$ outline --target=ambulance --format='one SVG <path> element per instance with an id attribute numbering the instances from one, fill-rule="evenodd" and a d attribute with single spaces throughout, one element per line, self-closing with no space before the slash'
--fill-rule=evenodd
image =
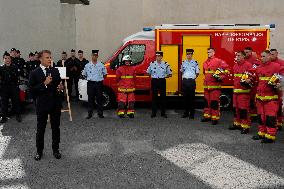
<path id="1" fill-rule="evenodd" d="M 204 75 L 203 72 L 203 64 L 207 57 L 207 48 L 211 47 L 215 48 L 216 56 L 225 61 L 230 67 L 230 71 L 233 68 L 236 52 L 242 50 L 246 47 L 251 47 L 258 57 L 263 50 L 269 49 L 271 34 L 275 28 L 274 24 L 267 25 L 253 24 L 176 24 L 164 24 L 160 26 L 145 28 L 141 31 L 125 38 L 120 48 L 104 63 L 108 73 L 104 81 L 103 106 L 108 108 L 116 104 L 116 100 L 117 84 L 115 75 L 116 69 L 120 66 L 124 55 L 130 55 L 137 74 L 135 95 L 136 101 L 142 101 L 147 102 L 151 101 L 151 78 L 145 73 L 150 63 L 155 60 L 155 51 L 160 50 L 164 52 L 163 60 L 170 64 L 173 73 L 171 78 L 167 78 L 167 96 L 182 96 L 182 75 L 180 69 L 182 62 L 186 57 L 185 49 L 189 48 L 194 49 L 194 54 L 193 58 L 198 62 L 200 69 L 200 74 L 196 81 L 196 96 L 203 96 L 204 91 L 203 84 Z M 221 107 L 230 107 L 232 100 L 233 78 L 231 73 L 223 82 L 221 99 Z M 79 99 L 87 102 L 87 87 L 86 80 L 79 80 Z"/>

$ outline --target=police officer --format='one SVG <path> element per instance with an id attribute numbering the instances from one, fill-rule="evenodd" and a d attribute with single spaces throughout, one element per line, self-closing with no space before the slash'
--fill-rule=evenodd
<path id="1" fill-rule="evenodd" d="M 78 57 L 81 69 L 82 70 L 83 70 L 85 66 L 89 61 L 84 58 L 84 55 L 82 50 L 79 50 L 78 53 Z"/>
<path id="2" fill-rule="evenodd" d="M 163 56 L 163 52 L 161 51 L 156 51 L 156 61 L 151 62 L 147 70 L 147 72 L 151 77 L 152 100 L 152 111 L 151 118 L 157 117 L 156 116 L 157 110 L 157 106 L 158 94 L 160 91 L 161 101 L 161 116 L 165 118 L 167 118 L 166 111 L 165 113 L 166 107 L 166 78 L 171 77 L 172 75 L 172 71 L 169 64 L 166 62 L 162 61 Z"/>
<path id="3" fill-rule="evenodd" d="M 26 63 L 24 59 L 20 57 L 22 56 L 21 55 L 20 50 L 16 50 L 15 57 L 13 59 L 12 64 L 14 64 L 18 69 L 21 77 L 26 77 Z"/>
<path id="4" fill-rule="evenodd" d="M 64 62 L 66 62 L 67 58 L 67 54 L 64 50 L 61 54 L 61 60 L 60 60 L 53 66 L 58 67 L 63 67 L 63 65 L 65 68 L 65 63 Z M 63 64 L 64 63 L 64 65 Z"/>
<path id="5" fill-rule="evenodd" d="M 38 63 L 35 61 L 34 57 L 34 53 L 30 52 L 29 55 L 29 61 L 26 62 L 26 77 L 28 80 L 31 71 L 37 68 L 38 67 L 39 67 Z"/>
<path id="6" fill-rule="evenodd" d="M 80 73 L 81 73 L 80 64 L 78 59 L 76 56 L 75 50 L 73 48 L 71 51 L 71 57 L 66 60 L 65 64 L 67 77 L 69 77 L 68 81 L 67 79 L 68 94 L 71 99 L 72 99 L 72 88 L 74 82 L 76 95 L 75 97 L 75 100 L 79 100 L 78 81 L 79 83 Z"/>
<path id="7" fill-rule="evenodd" d="M 88 82 L 87 83 L 88 104 L 88 115 L 85 119 L 90 119 L 92 116 L 94 107 L 95 99 L 96 97 L 97 105 L 97 109 L 98 117 L 100 118 L 104 118 L 103 113 L 102 99 L 103 93 L 103 82 L 104 78 L 107 74 L 107 70 L 102 62 L 98 61 L 98 54 L 99 50 L 92 50 L 92 61 L 91 61 L 87 64 L 82 72 L 82 75 L 85 76 Z"/>
<path id="8" fill-rule="evenodd" d="M 4 63 L 5 64 L 0 67 L 0 77 L 1 87 L 0 91 L 1 91 L 2 111 L 2 118 L 0 122 L 0 123 L 4 123 L 7 121 L 8 107 L 10 98 L 12 102 L 12 106 L 15 112 L 17 121 L 20 122 L 22 121 L 20 114 L 19 95 L 19 74 L 18 70 L 12 63 L 11 57 L 9 53 L 5 52 L 3 56 Z"/>
<path id="9" fill-rule="evenodd" d="M 186 49 L 186 60 L 183 61 L 181 67 L 180 71 L 182 72 L 182 84 L 183 90 L 184 102 L 185 110 L 183 115 L 182 118 L 186 118 L 189 117 L 190 119 L 194 119 L 194 115 L 195 111 L 194 107 L 195 93 L 196 84 L 195 79 L 198 77 L 199 73 L 199 67 L 197 62 L 193 59 L 192 58 L 194 51 L 193 49 Z"/>

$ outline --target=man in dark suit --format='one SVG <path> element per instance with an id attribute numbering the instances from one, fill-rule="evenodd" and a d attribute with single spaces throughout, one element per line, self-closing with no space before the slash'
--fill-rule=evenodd
<path id="1" fill-rule="evenodd" d="M 56 159 L 60 159 L 61 155 L 59 151 L 60 135 L 60 120 L 62 103 L 61 102 L 61 98 L 63 87 L 58 69 L 51 67 L 52 58 L 51 57 L 51 52 L 48 50 L 44 50 L 39 53 L 40 66 L 31 72 L 29 82 L 31 89 L 36 98 L 37 127 L 36 140 L 37 153 L 34 158 L 38 161 L 41 159 L 43 153 L 44 145 L 44 134 L 49 114 L 50 116 L 50 121 L 52 132 L 52 144 L 53 154 Z"/>

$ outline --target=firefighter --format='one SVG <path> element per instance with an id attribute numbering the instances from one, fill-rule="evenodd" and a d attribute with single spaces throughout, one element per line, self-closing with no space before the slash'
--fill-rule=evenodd
<path id="1" fill-rule="evenodd" d="M 283 120 L 282 105 L 283 107 L 282 98 L 283 93 L 280 89 L 279 92 L 279 109 L 277 115 L 277 127 L 280 132 L 282 130 Z M 270 50 L 271 56 L 271 61 L 276 63 L 280 64 L 281 67 L 284 67 L 284 60 L 283 60 L 278 57 L 278 53 L 277 49 L 272 49 Z"/>
<path id="2" fill-rule="evenodd" d="M 257 58 L 256 54 L 251 47 L 246 47 L 244 50 L 245 54 L 246 52 L 246 58 L 245 56 L 246 61 L 250 62 L 252 65 L 254 69 L 258 67 L 261 63 L 260 62 Z M 251 90 L 250 95 L 251 93 L 250 102 L 250 116 L 252 120 L 252 121 L 256 121 L 257 115 L 256 104 L 255 99 L 256 91 L 256 87 L 254 86 Z"/>
<path id="3" fill-rule="evenodd" d="M 204 91 L 205 105 L 203 117 L 200 122 L 205 122 L 212 121 L 212 125 L 216 125 L 217 124 L 219 119 L 220 119 L 220 99 L 219 99 L 221 92 L 221 85 L 222 81 L 227 73 L 228 73 L 228 69 L 227 71 L 228 66 L 224 61 L 215 57 L 215 49 L 213 48 L 208 48 L 207 53 L 208 51 L 208 59 L 204 62 L 203 67 L 203 71 L 205 76 L 204 83 Z"/>
<path id="4" fill-rule="evenodd" d="M 251 125 L 249 112 L 250 106 L 250 90 L 251 86 L 248 84 L 243 84 L 242 77 L 247 74 L 246 73 L 251 71 L 252 67 L 251 63 L 247 61 L 245 61 L 245 52 L 243 51 L 239 51 L 236 55 L 236 63 L 233 68 L 234 76 L 233 104 L 234 120 L 233 126 L 229 127 L 230 130 L 234 130 L 239 129 L 241 130 L 241 134 L 247 134 Z"/>
<path id="5" fill-rule="evenodd" d="M 4 123 L 7 121 L 8 107 L 9 103 L 9 99 L 11 99 L 12 103 L 12 108 L 14 109 L 16 116 L 16 120 L 21 123 L 22 119 L 20 114 L 19 93 L 19 72 L 15 65 L 12 64 L 12 60 L 10 54 L 6 52 L 3 54 L 4 65 L 1 65 L 0 70 L 0 90 L 1 94 L 2 112 L 2 118 L 0 122 L 0 123 Z"/>
<path id="6" fill-rule="evenodd" d="M 271 62 L 271 55 L 269 50 L 266 50 L 261 53 L 261 59 L 262 63 L 256 70 L 256 76 L 258 77 L 258 81 L 256 97 L 256 104 L 259 124 L 258 129 L 258 134 L 252 138 L 255 140 L 259 140 L 262 139 L 261 143 L 272 143 L 275 141 L 277 132 L 276 123 L 277 114 L 279 107 L 278 101 L 279 93 L 276 87 L 279 80 L 276 75 L 280 72 L 280 65 L 275 63 Z"/>
<path id="7" fill-rule="evenodd" d="M 199 67 L 197 62 L 193 59 L 192 58 L 194 51 L 193 49 L 186 49 L 186 60 L 183 61 L 180 71 L 182 72 L 182 84 L 183 90 L 184 102 L 185 110 L 183 115 L 182 118 L 186 118 L 189 117 L 190 119 L 194 119 L 195 109 L 194 105 L 195 95 L 196 81 L 194 80 L 198 77 L 199 73 Z"/>
<path id="8" fill-rule="evenodd" d="M 82 72 L 82 75 L 87 78 L 87 82 L 88 105 L 88 115 L 85 119 L 90 119 L 93 115 L 94 104 L 96 98 L 97 104 L 97 113 L 99 118 L 104 118 L 103 113 L 103 104 L 102 106 L 103 98 L 103 81 L 107 74 L 107 70 L 102 62 L 98 61 L 98 54 L 99 50 L 92 50 L 92 60 L 87 64 Z"/>
<path id="9" fill-rule="evenodd" d="M 161 116 L 165 118 L 167 118 L 166 111 L 165 113 L 166 107 L 166 78 L 168 78 L 172 76 L 172 71 L 169 64 L 166 62 L 162 61 L 163 56 L 163 52 L 161 51 L 156 51 L 156 61 L 151 62 L 147 70 L 147 73 L 151 76 L 151 80 L 152 100 L 152 111 L 151 118 L 157 117 L 156 116 L 157 110 L 158 92 L 160 92 L 161 102 Z"/>
<path id="10" fill-rule="evenodd" d="M 130 56 L 129 55 L 125 55 L 122 60 L 123 65 L 119 67 L 116 71 L 116 77 L 118 85 L 118 92 L 117 96 L 118 108 L 117 113 L 120 118 L 124 118 L 125 114 L 125 108 L 127 105 L 127 108 L 126 113 L 128 117 L 133 118 L 134 118 L 134 108 L 135 98 L 134 94 L 135 88 L 135 68 L 131 65 L 132 61 Z"/>

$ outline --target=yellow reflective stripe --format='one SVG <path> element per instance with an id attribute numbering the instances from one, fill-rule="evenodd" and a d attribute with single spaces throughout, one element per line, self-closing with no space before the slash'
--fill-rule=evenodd
<path id="1" fill-rule="evenodd" d="M 256 98 L 262 100 L 273 100 L 278 99 L 278 95 L 270 96 L 260 96 L 257 94 L 256 93 Z"/>
<path id="2" fill-rule="evenodd" d="M 224 70 L 224 73 L 228 73 L 226 74 L 230 73 L 229 70 Z"/>
<path id="3" fill-rule="evenodd" d="M 240 126 L 241 124 L 239 122 L 235 121 L 233 124 L 236 126 Z"/>
<path id="4" fill-rule="evenodd" d="M 134 114 L 134 113 L 133 109 L 132 111 L 128 111 L 127 114 L 127 115 Z"/>
<path id="5" fill-rule="evenodd" d="M 245 129 L 251 128 L 250 127 L 250 125 L 246 124 L 241 124 L 241 127 Z"/>
<path id="6" fill-rule="evenodd" d="M 118 111 L 117 113 L 118 115 L 122 115 L 126 113 L 123 111 Z"/>
<path id="7" fill-rule="evenodd" d="M 133 78 L 133 76 L 121 76 L 122 79 L 128 79 Z"/>
<path id="8" fill-rule="evenodd" d="M 211 74 L 215 73 L 215 71 L 205 71 L 206 74 L 210 73 Z"/>
<path id="9" fill-rule="evenodd" d="M 215 119 L 220 119 L 220 117 L 218 116 L 213 116 L 210 118 Z"/>
<path id="10" fill-rule="evenodd" d="M 116 77 L 116 75 L 107 75 L 107 77 Z"/>
<path id="11" fill-rule="evenodd" d="M 263 132 L 258 132 L 258 135 L 261 137 L 265 136 L 265 133 Z"/>
<path id="12" fill-rule="evenodd" d="M 276 138 L 276 136 L 268 135 L 270 134 L 265 134 L 265 138 L 273 140 L 277 139 Z"/>
<path id="13" fill-rule="evenodd" d="M 250 91 L 250 89 L 234 89 L 234 91 L 233 89 L 234 93 L 249 93 Z"/>
<path id="14" fill-rule="evenodd" d="M 263 80 L 266 81 L 270 80 L 271 77 L 259 77 L 259 80 Z"/>
<path id="15" fill-rule="evenodd" d="M 244 74 L 234 74 L 234 77 L 240 77 Z"/>
<path id="16" fill-rule="evenodd" d="M 135 88 L 131 88 L 127 89 L 123 88 L 118 88 L 118 91 L 123 92 L 131 92 L 135 91 Z"/>
<path id="17" fill-rule="evenodd" d="M 204 114 L 202 115 L 206 118 L 211 118 L 211 115 L 209 114 Z"/>
<path id="18" fill-rule="evenodd" d="M 250 117 L 256 117 L 258 115 L 256 114 L 250 114 Z"/>
<path id="19" fill-rule="evenodd" d="M 220 86 L 204 86 L 204 88 L 211 89 L 216 89 L 214 88 L 218 89 L 222 87 Z"/>

